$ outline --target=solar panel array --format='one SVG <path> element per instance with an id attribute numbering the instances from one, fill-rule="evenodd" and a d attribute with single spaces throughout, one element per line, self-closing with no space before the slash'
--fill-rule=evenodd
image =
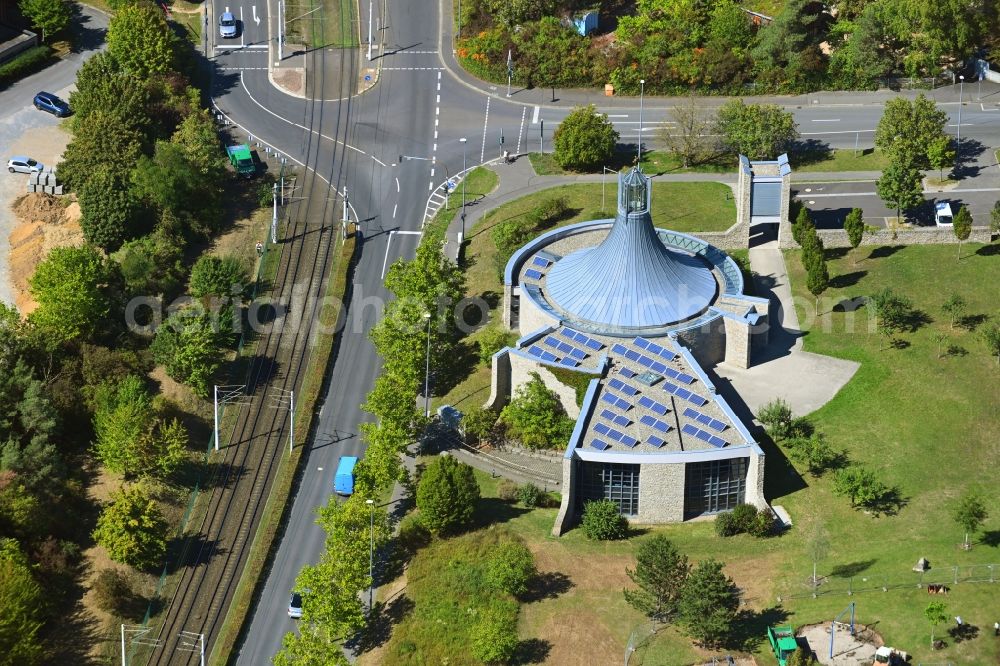
<path id="1" fill-rule="evenodd" d="M 659 448 L 665 445 L 665 441 L 659 437 L 654 435 L 650 435 L 646 441 L 651 445 L 655 447 Z"/>
<path id="2" fill-rule="evenodd" d="M 633 344 L 640 348 L 657 355 L 669 361 L 671 361 L 677 358 L 677 354 L 642 337 L 637 337 L 633 340 Z"/>
<path id="3" fill-rule="evenodd" d="M 664 433 L 668 432 L 671 428 L 667 423 L 648 415 L 643 415 L 640 419 L 640 423 L 644 424 Z"/>
<path id="4" fill-rule="evenodd" d="M 671 368 L 666 368 L 664 374 L 668 377 L 675 379 L 685 384 L 692 384 L 696 379 L 692 376 L 675 370 Z"/>
<path id="5" fill-rule="evenodd" d="M 599 423 L 593 428 L 596 432 L 618 442 L 630 447 L 634 447 L 638 444 L 638 440 L 625 434 L 618 430 L 610 427 L 603 423 Z"/>
<path id="6" fill-rule="evenodd" d="M 617 415 L 609 410 L 605 409 L 601 413 L 601 417 L 613 422 L 617 425 L 622 427 L 626 427 L 631 424 L 631 420 L 623 415 Z"/>
<path id="7" fill-rule="evenodd" d="M 602 396 L 602 400 L 614 406 L 625 413 L 632 408 L 632 405 L 628 402 L 609 393 L 604 393 Z"/>
<path id="8" fill-rule="evenodd" d="M 686 408 L 684 412 L 684 416 L 693 419 L 702 424 L 710 427 L 718 432 L 722 432 L 727 428 L 727 424 L 723 422 L 701 413 L 691 408 Z"/>
<path id="9" fill-rule="evenodd" d="M 663 387 L 666 392 L 688 401 L 698 406 L 702 406 L 708 402 L 708 400 L 684 388 L 678 386 L 669 381 L 665 381 Z"/>
<path id="10" fill-rule="evenodd" d="M 569 329 L 565 328 L 559 331 L 559 334 L 568 339 L 584 345 L 586 347 L 594 351 L 599 351 L 604 348 L 604 344 L 597 340 L 583 334 Z"/>
<path id="11" fill-rule="evenodd" d="M 535 280 L 540 280 L 544 276 L 541 272 L 535 269 L 529 269 L 525 271 L 525 277 Z"/>
<path id="12" fill-rule="evenodd" d="M 582 350 L 558 339 L 551 335 L 544 338 L 544 344 L 557 350 L 564 355 L 568 355 L 578 360 L 583 360 L 587 358 L 588 354 Z"/>
<path id="13" fill-rule="evenodd" d="M 602 440 L 596 438 L 591 440 L 590 445 L 591 447 L 601 451 L 603 451 L 611 447 L 610 445 Z"/>
<path id="14" fill-rule="evenodd" d="M 695 437 L 718 448 L 726 447 L 727 442 L 721 438 L 709 432 L 693 426 L 689 424 L 685 424 L 682 429 L 682 432 Z"/>
<path id="15" fill-rule="evenodd" d="M 628 384 L 618 379 L 611 379 L 607 384 L 614 390 L 622 392 L 633 397 L 639 393 L 639 390 Z"/>
<path id="16" fill-rule="evenodd" d="M 569 356 L 561 358 L 542 348 L 536 345 L 533 345 L 528 348 L 528 353 L 544 361 L 559 364 L 568 367 L 577 367 L 580 362 Z"/>
<path id="17" fill-rule="evenodd" d="M 642 396 L 639 400 L 639 405 L 664 416 L 669 410 L 666 406 L 646 396 Z"/>
<path id="18" fill-rule="evenodd" d="M 552 262 L 545 258 L 536 255 L 532 260 L 532 264 L 539 267 L 543 268 L 547 268 Z"/>
<path id="19" fill-rule="evenodd" d="M 638 374 L 625 367 L 621 367 L 619 370 L 620 374 L 627 378 L 634 378 Z"/>

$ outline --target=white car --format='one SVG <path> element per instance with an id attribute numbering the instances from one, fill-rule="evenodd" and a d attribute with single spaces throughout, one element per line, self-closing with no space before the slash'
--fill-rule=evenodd
<path id="1" fill-rule="evenodd" d="M 233 14 L 227 11 L 221 14 L 219 22 L 219 26 L 220 36 L 223 38 L 233 38 L 237 37 L 237 22 Z"/>
<path id="2" fill-rule="evenodd" d="M 301 594 L 297 592 L 292 592 L 288 609 L 288 616 L 293 619 L 300 619 L 302 616 L 302 599 Z"/>
<path id="3" fill-rule="evenodd" d="M 7 168 L 10 173 L 25 173 L 29 174 L 37 172 L 42 172 L 44 169 L 44 165 L 31 158 L 24 156 L 16 156 L 9 159 L 7 163 Z"/>
<path id="4" fill-rule="evenodd" d="M 935 225 L 942 227 L 953 227 L 953 213 L 950 204 L 947 202 L 938 202 L 935 206 Z"/>

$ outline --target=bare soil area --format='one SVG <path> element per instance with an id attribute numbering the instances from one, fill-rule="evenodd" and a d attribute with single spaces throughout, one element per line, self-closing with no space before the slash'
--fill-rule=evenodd
<path id="1" fill-rule="evenodd" d="M 26 193 L 16 198 L 11 206 L 17 222 L 9 236 L 9 255 L 10 279 L 16 306 L 23 315 L 27 315 L 38 306 L 30 294 L 29 281 L 37 266 L 53 247 L 82 245 L 83 235 L 79 224 L 80 212 L 79 205 L 64 198 L 42 193 Z"/>

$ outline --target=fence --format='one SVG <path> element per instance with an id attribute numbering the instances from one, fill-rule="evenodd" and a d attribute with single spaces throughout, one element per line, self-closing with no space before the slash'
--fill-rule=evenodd
<path id="1" fill-rule="evenodd" d="M 651 638 L 655 635 L 660 627 L 654 623 L 643 623 L 634 628 L 630 634 L 624 653 L 624 665 L 626 666 L 642 664 L 643 660 L 644 652 Z"/>
<path id="2" fill-rule="evenodd" d="M 913 572 L 907 577 L 892 575 L 873 574 L 841 578 L 828 577 L 813 589 L 810 583 L 804 582 L 799 590 L 789 590 L 779 595 L 777 600 L 836 595 L 850 596 L 856 593 L 877 591 L 886 592 L 890 590 L 924 588 L 931 586 L 940 586 L 942 592 L 947 592 L 948 586 L 966 583 L 994 583 L 1000 581 L 1000 564 L 980 564 L 937 567 L 921 573 Z"/>

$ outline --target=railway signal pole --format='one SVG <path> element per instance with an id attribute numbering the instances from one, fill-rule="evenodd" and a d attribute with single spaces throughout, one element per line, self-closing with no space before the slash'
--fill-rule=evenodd
<path id="1" fill-rule="evenodd" d="M 288 409 L 290 419 L 289 432 L 289 452 L 292 453 L 294 446 L 294 391 L 278 388 L 272 388 L 271 403 L 270 407 L 273 409 Z"/>

